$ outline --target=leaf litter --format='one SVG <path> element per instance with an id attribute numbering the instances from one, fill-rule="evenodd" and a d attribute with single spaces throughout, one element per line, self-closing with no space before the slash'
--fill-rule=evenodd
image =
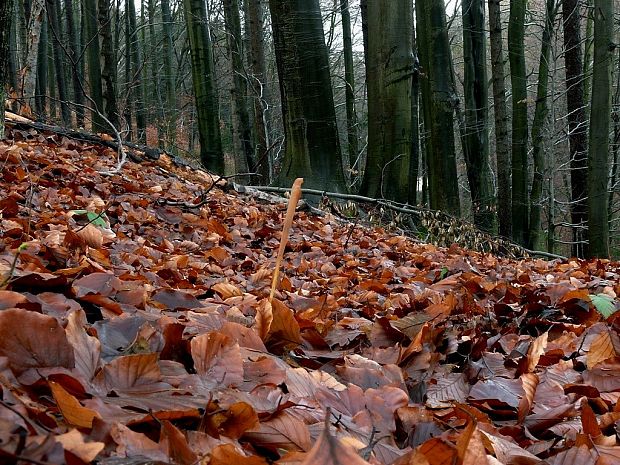
<path id="1" fill-rule="evenodd" d="M 297 210 L 281 260 L 277 260 L 287 202 L 271 203 L 231 191 L 224 181 L 208 191 L 213 181 L 207 173 L 174 163 L 170 158 L 127 162 L 120 174 L 100 175 L 113 166 L 113 150 L 49 134 L 14 129 L 0 147 L 0 445 L 1 463 L 202 464 L 478 464 L 620 464 L 620 339 L 618 263 L 603 260 L 577 261 L 512 260 L 453 247 L 439 248 L 379 229 L 355 225 Z"/>

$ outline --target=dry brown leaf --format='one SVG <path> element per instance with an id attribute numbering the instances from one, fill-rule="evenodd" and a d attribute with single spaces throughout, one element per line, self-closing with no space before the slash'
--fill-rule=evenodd
<path id="1" fill-rule="evenodd" d="M 92 428 L 94 418 L 100 418 L 100 415 L 96 411 L 82 406 L 76 398 L 68 392 L 59 384 L 49 380 L 49 385 L 57 405 L 66 422 L 70 425 L 83 428 Z"/>
<path id="2" fill-rule="evenodd" d="M 105 445 L 103 442 L 94 442 L 96 441 L 89 442 L 85 441 L 84 436 L 76 429 L 71 429 L 70 431 L 64 434 L 56 436 L 55 439 L 63 445 L 64 449 L 70 452 L 77 457 L 87 463 L 93 462 L 99 453 L 104 449 Z"/>

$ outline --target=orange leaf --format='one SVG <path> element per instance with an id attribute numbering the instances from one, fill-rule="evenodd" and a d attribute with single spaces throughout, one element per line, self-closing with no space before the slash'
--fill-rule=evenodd
<path id="1" fill-rule="evenodd" d="M 282 261 L 285 248 L 287 242 L 295 211 L 298 202 L 301 195 L 301 186 L 303 182 L 303 178 L 297 178 L 294 182 L 291 191 L 286 214 L 281 238 L 279 248 L 272 280 L 271 289 L 269 298 L 270 302 L 272 301 L 276 290 L 280 266 Z"/>
<path id="2" fill-rule="evenodd" d="M 100 418 L 99 414 L 95 411 L 82 406 L 76 398 L 68 392 L 59 384 L 49 380 L 49 385 L 56 403 L 66 422 L 74 426 L 85 428 L 92 428 L 93 420 L 96 417 Z"/>
<path id="3" fill-rule="evenodd" d="M 243 455 L 238 452 L 233 444 L 224 444 L 216 447 L 211 453 L 211 459 L 208 463 L 211 465 L 228 465 L 232 464 L 239 465 L 267 465 L 267 461 L 260 457 L 252 456 L 248 457 Z"/>

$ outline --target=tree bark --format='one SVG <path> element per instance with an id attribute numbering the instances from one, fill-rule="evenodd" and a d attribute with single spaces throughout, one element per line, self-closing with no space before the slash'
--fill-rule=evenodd
<path id="1" fill-rule="evenodd" d="M 414 63 L 411 86 L 411 140 L 409 170 L 409 193 L 408 202 L 412 205 L 416 205 L 418 201 L 418 196 L 417 198 L 420 160 L 419 109 L 419 102 L 420 86 L 419 81 L 420 77 L 418 55 L 418 48 L 416 39 L 415 22 L 412 21 L 412 31 Z"/>
<path id="2" fill-rule="evenodd" d="M 495 231 L 495 207 L 492 177 L 489 162 L 488 118 L 488 89 L 486 65 L 486 49 L 484 0 L 462 0 L 464 71 L 465 127 L 464 144 L 463 148 L 472 201 L 472 207 L 474 218 L 474 223 L 483 230 L 490 232 Z"/>
<path id="3" fill-rule="evenodd" d="M 324 39 L 322 19 L 318 0 L 269 0 L 277 65 L 279 76 L 286 146 L 278 183 L 289 186 L 296 177 L 304 177 L 308 187 L 343 192 L 345 188 L 341 155 L 329 69 L 328 55 Z"/>
<path id="4" fill-rule="evenodd" d="M 82 9 L 83 15 L 82 19 L 84 27 L 83 34 L 83 41 L 86 47 L 86 51 L 90 97 L 93 101 L 89 103 L 97 107 L 92 112 L 92 128 L 93 132 L 105 132 L 111 130 L 106 125 L 100 114 L 104 112 L 100 58 L 99 34 L 97 16 L 97 5 L 96 0 L 82 0 Z"/>
<path id="5" fill-rule="evenodd" d="M 368 60 L 366 69 L 368 96 L 368 152 L 365 172 L 360 193 L 375 198 L 386 198 L 405 203 L 409 197 L 409 182 L 416 182 L 409 179 L 409 168 L 411 145 L 411 78 L 413 71 L 413 52 L 412 48 L 413 16 L 411 1 L 405 0 L 368 0 Z"/>
<path id="6" fill-rule="evenodd" d="M 499 233 L 502 237 L 512 237 L 512 213 L 510 145 L 508 127 L 508 114 L 506 100 L 506 87 L 505 83 L 502 29 L 500 6 L 500 0 L 488 0 L 490 39 L 491 62 L 493 94 L 497 172 L 498 210 Z"/>
<path id="7" fill-rule="evenodd" d="M 27 115 L 31 112 L 31 108 L 36 90 L 36 67 L 42 23 L 45 15 L 45 0 L 33 0 L 30 10 L 29 18 L 27 24 L 26 47 L 26 53 L 23 67 L 21 71 L 21 87 L 24 107 L 23 110 Z"/>
<path id="8" fill-rule="evenodd" d="M 227 43 L 231 65 L 232 79 L 231 93 L 233 124 L 233 144 L 235 151 L 235 171 L 239 173 L 248 172 L 254 168 L 253 163 L 254 152 L 249 115 L 246 103 L 247 85 L 243 62 L 243 47 L 238 0 L 223 0 L 227 37 Z M 250 178 L 246 177 L 239 181 L 248 182 Z"/>
<path id="9" fill-rule="evenodd" d="M 528 141 L 528 113 L 527 82 L 524 49 L 525 20 L 526 0 L 510 0 L 510 21 L 508 29 L 508 46 L 512 92 L 512 230 L 512 238 L 519 244 L 525 246 L 528 242 L 528 159 L 527 155 Z"/>
<path id="10" fill-rule="evenodd" d="M 345 70 L 345 83 L 346 87 L 345 92 L 347 124 L 348 160 L 344 165 L 350 168 L 355 162 L 359 151 L 358 142 L 357 119 L 355 107 L 355 84 L 353 54 L 352 41 L 351 23 L 349 7 L 349 0 L 340 0 L 340 7 L 342 23 L 343 43 L 343 50 Z"/>
<path id="11" fill-rule="evenodd" d="M 255 137 L 253 166 L 255 171 L 261 175 L 259 180 L 260 184 L 269 184 L 272 176 L 272 168 L 271 157 L 266 153 L 270 145 L 269 138 L 269 127 L 267 115 L 268 104 L 270 100 L 269 89 L 266 79 L 265 51 L 263 30 L 264 24 L 264 15 L 263 0 L 245 0 L 247 32 L 249 47 L 249 64 L 251 76 L 250 83 L 254 105 L 254 122 L 253 122 Z"/>
<path id="12" fill-rule="evenodd" d="M 163 65 L 166 96 L 166 100 L 164 116 L 165 122 L 165 148 L 172 152 L 176 152 L 176 122 L 177 116 L 176 105 L 175 72 L 173 64 L 174 60 L 173 23 L 170 8 L 169 0 L 161 0 L 162 19 L 163 25 Z"/>
<path id="13" fill-rule="evenodd" d="M 135 105 L 137 137 L 138 142 L 142 143 L 146 142 L 146 130 L 145 89 L 142 71 L 143 69 L 141 44 L 138 38 L 136 24 L 136 16 L 134 0 L 126 0 L 126 7 L 129 20 L 129 33 L 126 46 L 130 49 L 131 58 L 131 69 L 132 77 L 128 91 L 130 96 L 136 96 L 132 98 L 128 97 L 128 104 L 133 101 Z"/>
<path id="14" fill-rule="evenodd" d="M 47 116 L 47 101 L 48 94 L 47 90 L 49 81 L 48 77 L 49 73 L 48 40 L 48 32 L 47 17 L 43 17 L 42 22 L 39 39 L 37 57 L 36 76 L 35 91 L 34 106 L 37 116 L 44 118 Z"/>
<path id="15" fill-rule="evenodd" d="M 453 123 L 455 103 L 457 98 L 454 92 L 452 66 L 444 5 L 443 0 L 418 0 L 416 3 L 418 43 L 423 78 L 421 84 L 425 130 L 430 134 L 425 141 L 430 203 L 431 208 L 455 215 L 460 215 L 460 209 Z"/>
<path id="16" fill-rule="evenodd" d="M 613 45 L 613 3 L 607 0 L 594 0 L 594 53 L 590 118 L 588 165 L 588 221 L 589 257 L 598 257 L 605 258 L 609 256 L 609 228 L 607 214 L 608 158 L 611 105 L 611 83 L 614 43 Z"/>
<path id="17" fill-rule="evenodd" d="M 0 6 L 0 102 L 4 105 L 0 109 L 0 140 L 4 140 L 5 130 L 4 124 L 5 120 L 4 103 L 6 99 L 6 88 L 9 81 L 9 64 L 10 44 L 11 28 L 13 12 L 13 0 L 5 0 Z"/>
<path id="18" fill-rule="evenodd" d="M 563 12 L 564 52 L 566 75 L 566 89 L 567 115 L 570 150 L 571 207 L 572 239 L 573 243 L 571 249 L 573 256 L 580 257 L 586 256 L 587 248 L 584 231 L 587 224 L 587 204 L 586 200 L 587 190 L 587 128 L 584 94 L 582 53 L 581 46 L 581 29 L 579 0 L 563 0 L 562 7 Z"/>
<path id="19" fill-rule="evenodd" d="M 48 13 L 48 18 L 50 29 L 53 33 L 51 38 L 53 54 L 55 65 L 55 75 L 60 103 L 62 120 L 64 125 L 71 126 L 71 111 L 69 105 L 69 94 L 66 79 L 65 60 L 65 56 L 61 41 L 64 36 L 60 19 L 60 9 L 59 0 L 49 0 L 47 9 Z"/>
<path id="20" fill-rule="evenodd" d="M 119 116 L 116 95 L 117 68 L 112 37 L 111 5 L 110 0 L 98 0 L 99 6 L 98 13 L 99 27 L 101 39 L 101 53 L 103 61 L 103 66 L 101 69 L 101 75 L 103 87 L 104 110 L 106 118 L 117 128 L 119 127 Z M 110 131 L 109 127 L 106 131 Z"/>
<path id="21" fill-rule="evenodd" d="M 83 60 L 81 53 L 75 21 L 73 0 L 65 0 L 65 10 L 68 38 L 68 49 L 70 56 L 72 82 L 74 95 L 73 97 L 76 104 L 75 110 L 77 127 L 82 127 L 84 124 L 84 96 L 82 86 L 83 78 L 78 61 Z"/>
<path id="22" fill-rule="evenodd" d="M 219 121 L 218 102 L 215 86 L 213 68 L 210 33 L 208 27 L 206 6 L 204 0 L 184 0 L 184 10 L 191 53 L 192 71 L 192 76 L 198 123 L 198 128 L 200 143 L 200 153 L 201 161 L 204 167 L 216 173 L 223 174 L 224 170 L 224 160 L 223 156 Z"/>

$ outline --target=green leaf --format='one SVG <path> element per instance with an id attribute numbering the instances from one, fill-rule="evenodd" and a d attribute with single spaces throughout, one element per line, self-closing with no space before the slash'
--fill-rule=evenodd
<path id="1" fill-rule="evenodd" d="M 109 222 L 107 221 L 107 217 L 105 213 L 97 213 L 86 210 L 73 210 L 69 213 L 75 217 L 76 221 L 80 221 L 85 223 L 90 223 L 101 228 L 108 228 Z"/>
<path id="2" fill-rule="evenodd" d="M 616 308 L 614 300 L 609 296 L 605 294 L 599 294 L 597 295 L 591 295 L 589 296 L 593 305 L 600 314 L 607 318 L 616 312 Z"/>

